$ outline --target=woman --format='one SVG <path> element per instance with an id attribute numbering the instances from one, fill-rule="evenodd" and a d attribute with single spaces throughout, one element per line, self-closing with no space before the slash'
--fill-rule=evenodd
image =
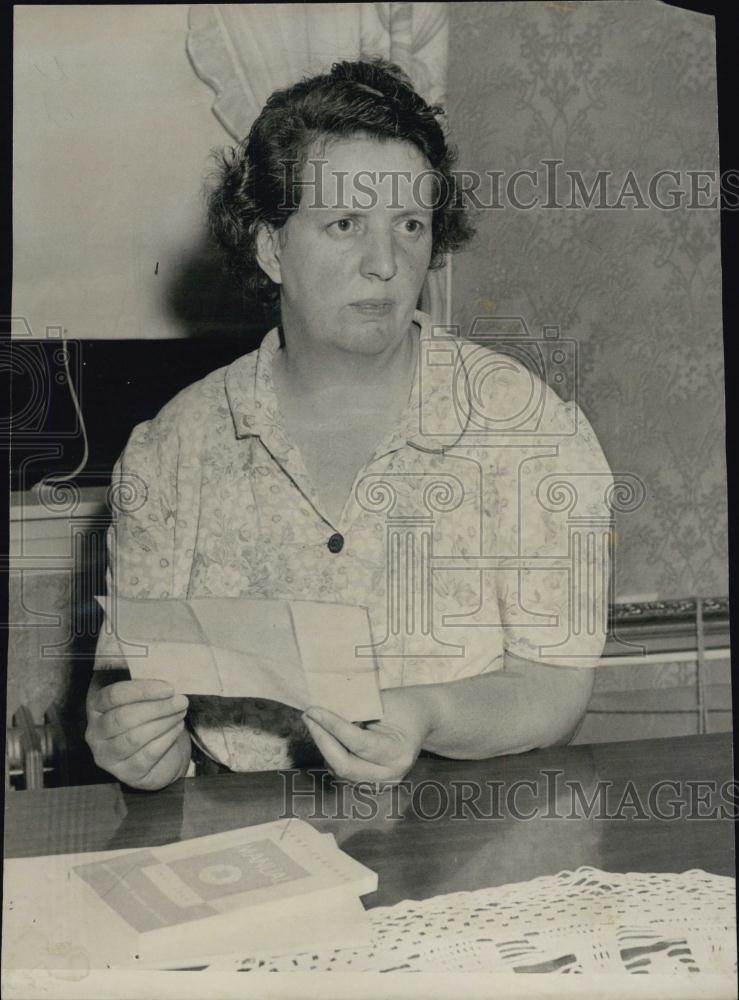
<path id="1" fill-rule="evenodd" d="M 551 560 L 562 553 L 562 521 L 540 498 L 541 484 L 558 476 L 581 476 L 580 506 L 598 522 L 609 517 L 602 486 L 609 470 L 592 431 L 574 404 L 564 404 L 521 365 L 470 343 L 436 339 L 428 318 L 415 310 L 427 272 L 469 239 L 472 231 L 454 187 L 453 157 L 438 120 L 441 109 L 427 106 L 396 67 L 375 61 L 336 64 L 331 72 L 272 95 L 244 143 L 224 157 L 210 207 L 211 223 L 235 273 L 279 301 L 280 324 L 256 350 L 181 392 L 152 420 L 135 428 L 114 473 L 114 484 L 145 483 L 138 501 L 121 510 L 109 534 L 108 593 L 138 598 L 259 597 L 360 604 L 369 608 L 383 692 L 383 720 L 358 727 L 317 705 L 302 713 L 275 703 L 246 699 L 185 698 L 161 682 L 122 680 L 102 671 L 121 665 L 120 651 L 103 630 L 88 700 L 88 741 L 97 763 L 128 785 L 156 790 L 185 774 L 194 752 L 235 770 L 299 766 L 321 756 L 332 773 L 347 780 L 396 781 L 404 776 L 422 749 L 451 757 L 478 758 L 566 741 L 584 715 L 604 638 L 602 627 L 586 630 L 555 653 L 569 635 L 568 572 Z M 458 377 L 467 362 L 479 368 L 480 352 L 490 371 L 491 435 L 459 410 Z M 510 421 L 525 410 L 533 388 L 541 401 L 534 426 Z M 592 570 L 603 577 L 606 552 L 595 554 Z M 498 561 L 484 566 L 478 558 L 492 554 Z M 521 569 L 520 555 L 534 560 Z"/>

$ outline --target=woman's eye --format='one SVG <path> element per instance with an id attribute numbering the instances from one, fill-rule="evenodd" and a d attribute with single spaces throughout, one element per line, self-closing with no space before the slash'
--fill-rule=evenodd
<path id="1" fill-rule="evenodd" d="M 331 231 L 338 232 L 344 234 L 352 232 L 354 227 L 354 220 L 349 218 L 343 218 L 335 221 L 329 225 L 328 229 Z"/>

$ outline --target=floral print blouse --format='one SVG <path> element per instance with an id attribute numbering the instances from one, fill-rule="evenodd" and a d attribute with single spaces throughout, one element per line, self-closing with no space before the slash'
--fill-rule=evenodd
<path id="1" fill-rule="evenodd" d="M 417 370 L 405 414 L 359 473 L 340 518 L 333 524 L 322 510 L 299 453 L 284 431 L 272 377 L 272 361 L 281 344 L 278 329 L 268 332 L 259 348 L 178 393 L 153 419 L 136 426 L 114 470 L 111 491 L 113 519 L 108 535 L 108 594 L 136 598 L 253 597 L 323 601 L 367 606 L 382 687 L 447 682 L 503 668 L 505 651 L 537 662 L 594 668 L 605 642 L 609 558 L 611 473 L 592 428 L 575 403 L 565 403 L 521 361 L 433 327 L 427 315 L 416 312 L 412 334 L 419 337 Z M 317 753 L 296 710 L 270 701 L 191 697 L 188 718 L 195 744 L 211 758 L 233 770 L 259 770 L 306 765 Z M 120 650 L 107 627 L 100 631 L 96 667 L 111 666 Z M 532 341 L 531 358 L 542 358 Z"/>

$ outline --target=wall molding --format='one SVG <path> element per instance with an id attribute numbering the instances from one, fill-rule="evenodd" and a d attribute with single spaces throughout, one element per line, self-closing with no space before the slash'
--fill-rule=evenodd
<path id="1" fill-rule="evenodd" d="M 698 603 L 696 597 L 634 603 L 612 604 L 609 609 L 609 636 L 604 653 L 604 659 L 629 656 L 628 645 L 634 645 L 633 655 L 640 656 L 639 648 L 647 655 L 664 655 L 666 659 L 670 654 L 689 651 L 696 652 L 698 647 Z M 729 599 L 725 597 L 701 597 L 703 648 L 707 650 L 730 650 L 730 639 Z"/>

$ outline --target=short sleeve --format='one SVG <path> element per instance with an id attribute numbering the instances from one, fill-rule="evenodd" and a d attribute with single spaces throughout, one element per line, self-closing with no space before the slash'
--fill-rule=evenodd
<path id="1" fill-rule="evenodd" d="M 515 483 L 515 503 L 508 503 L 500 538 L 505 555 L 513 556 L 511 568 L 503 568 L 498 575 L 498 599 L 506 651 L 535 662 L 572 667 L 596 667 L 603 652 L 607 633 L 612 518 L 610 504 L 613 482 L 611 470 L 590 423 L 575 402 L 564 403 L 547 388 L 547 424 L 537 436 L 511 450 L 515 457 L 508 482 Z"/>
<path id="2" fill-rule="evenodd" d="M 167 598 L 173 596 L 174 555 L 176 512 L 176 474 L 177 438 L 173 430 L 161 416 L 135 427 L 124 451 L 114 466 L 109 493 L 109 502 L 112 520 L 106 535 L 107 567 L 106 572 L 107 612 L 99 634 L 96 652 L 95 670 L 125 666 L 114 624 L 115 595 L 131 598 Z"/>

